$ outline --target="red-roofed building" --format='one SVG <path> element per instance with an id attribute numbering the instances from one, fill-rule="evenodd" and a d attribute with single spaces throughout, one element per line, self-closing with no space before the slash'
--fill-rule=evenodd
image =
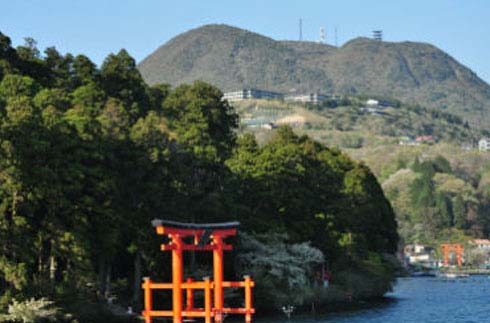
<path id="1" fill-rule="evenodd" d="M 415 140 L 416 142 L 421 143 L 435 143 L 435 138 L 431 135 L 427 135 L 423 136 L 417 136 Z"/>
<path id="2" fill-rule="evenodd" d="M 490 250 L 490 240 L 488 239 L 474 239 L 469 242 L 470 244 L 475 246 L 479 249 L 485 249 Z"/>

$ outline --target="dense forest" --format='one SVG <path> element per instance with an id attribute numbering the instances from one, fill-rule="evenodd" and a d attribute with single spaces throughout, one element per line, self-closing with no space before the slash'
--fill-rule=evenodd
<path id="1" fill-rule="evenodd" d="M 464 151 L 442 144 L 429 148 L 411 147 L 404 150 L 393 150 L 392 154 L 386 157 L 384 170 L 381 179 L 383 187 L 396 212 L 399 226 L 399 232 L 404 241 L 408 243 L 420 242 L 436 246 L 443 241 L 456 241 L 467 244 L 471 237 L 482 238 L 488 238 L 490 233 L 490 217 L 488 211 L 490 207 L 490 171 L 488 162 L 489 154 L 476 151 Z"/>
<path id="2" fill-rule="evenodd" d="M 260 146 L 252 135 L 237 136 L 238 116 L 217 88 L 202 82 L 172 88 L 165 84 L 148 86 L 143 80 L 133 60 L 125 50 L 109 55 L 99 68 L 84 55 L 60 54 L 54 47 L 39 52 L 33 39 L 26 39 L 25 45 L 13 48 L 8 37 L 0 33 L 0 308 L 2 321 L 34 322 L 43 317 L 57 317 L 59 321 L 84 322 L 109 321 L 107 299 L 126 307 L 129 303 L 137 312 L 141 304 L 140 284 L 142 276 L 169 279 L 169 258 L 159 250 L 159 241 L 149 222 L 154 218 L 194 222 L 216 222 L 234 219 L 242 223 L 234 252 L 226 264 L 226 275 L 231 279 L 248 271 L 256 279 L 255 306 L 263 310 L 276 310 L 278 305 L 291 304 L 306 306 L 333 301 L 381 296 L 392 286 L 398 237 L 394 213 L 375 177 L 366 165 L 354 161 L 338 149 L 327 147 L 305 136 L 298 136 L 288 127 L 279 128 L 267 143 Z M 201 278 L 200 274 L 209 270 L 209 259 L 197 256 L 186 259 L 193 271 L 185 274 Z M 332 274 L 331 289 L 316 288 L 315 274 L 322 265 Z"/>

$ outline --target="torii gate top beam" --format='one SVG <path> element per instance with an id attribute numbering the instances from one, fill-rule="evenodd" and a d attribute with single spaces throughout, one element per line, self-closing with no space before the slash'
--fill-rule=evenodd
<path id="1" fill-rule="evenodd" d="M 167 235 L 172 239 L 177 236 L 181 239 L 190 236 L 194 237 L 194 241 L 190 244 L 182 242 L 180 248 L 183 250 L 206 251 L 211 251 L 217 249 L 228 250 L 232 250 L 232 246 L 223 242 L 222 240 L 227 237 L 236 235 L 239 222 L 213 223 L 204 224 L 184 223 L 173 221 L 158 219 L 154 219 L 151 224 L 156 228 L 157 235 Z M 169 243 L 161 245 L 161 250 L 172 250 L 176 248 L 175 240 Z M 221 241 L 219 245 L 216 243 L 217 239 Z M 212 236 L 212 241 L 209 240 Z"/>
<path id="2" fill-rule="evenodd" d="M 185 223 L 174 221 L 159 219 L 153 219 L 152 222 L 152 226 L 155 227 L 162 226 L 172 228 L 184 229 L 199 230 L 214 230 L 231 229 L 235 229 L 239 227 L 241 223 L 234 221 L 235 222 L 213 223 L 201 224 L 189 223 Z"/>

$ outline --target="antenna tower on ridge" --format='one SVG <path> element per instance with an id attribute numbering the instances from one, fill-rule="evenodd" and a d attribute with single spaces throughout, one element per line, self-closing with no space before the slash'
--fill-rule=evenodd
<path id="1" fill-rule="evenodd" d="M 325 43 L 325 31 L 324 27 L 321 27 L 320 30 L 320 34 L 319 43 Z"/>
<path id="2" fill-rule="evenodd" d="M 299 41 L 302 41 L 303 40 L 302 29 L 302 20 L 300 17 L 299 22 Z"/>
<path id="3" fill-rule="evenodd" d="M 383 37 L 383 31 L 381 30 L 373 30 L 372 35 L 373 35 L 373 39 L 378 41 L 382 41 Z"/>
<path id="4" fill-rule="evenodd" d="M 335 43 L 335 47 L 338 47 L 338 36 L 337 27 L 335 27 L 334 32 Z"/>

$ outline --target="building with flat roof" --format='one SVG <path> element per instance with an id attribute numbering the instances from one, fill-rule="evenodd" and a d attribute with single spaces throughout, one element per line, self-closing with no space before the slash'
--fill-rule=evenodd
<path id="1" fill-rule="evenodd" d="M 230 92 L 224 92 L 223 99 L 231 102 L 236 101 L 240 101 L 250 99 L 283 99 L 283 94 L 275 92 L 255 89 L 244 89 Z"/>
<path id="2" fill-rule="evenodd" d="M 302 94 L 288 95 L 284 97 L 285 101 L 299 102 L 308 103 L 319 103 L 324 101 L 328 99 L 329 98 L 328 96 L 317 93 L 310 93 L 308 94 Z"/>
<path id="3" fill-rule="evenodd" d="M 429 246 L 417 244 L 411 244 L 405 246 L 403 252 L 406 264 L 415 265 L 413 264 L 421 263 L 429 265 L 435 262 L 435 252 L 433 248 Z"/>
<path id="4" fill-rule="evenodd" d="M 474 245 L 476 248 L 481 249 L 490 250 L 490 240 L 488 239 L 474 239 L 469 241 L 469 244 Z"/>

